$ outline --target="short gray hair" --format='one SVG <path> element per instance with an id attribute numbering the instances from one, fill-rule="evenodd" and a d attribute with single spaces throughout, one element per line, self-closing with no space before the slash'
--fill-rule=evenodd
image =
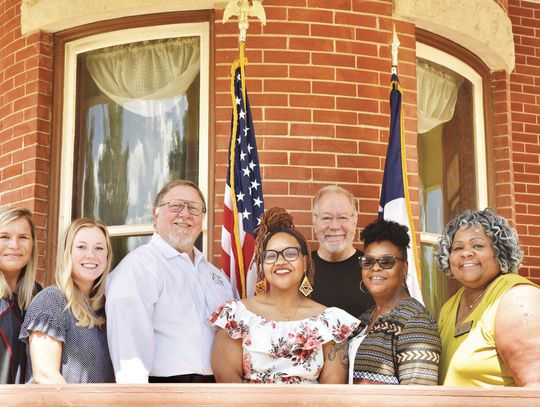
<path id="1" fill-rule="evenodd" d="M 452 219 L 446 226 L 435 250 L 435 257 L 440 270 L 448 274 L 450 270 L 449 257 L 451 252 L 451 248 L 456 232 L 461 229 L 466 229 L 472 226 L 477 225 L 482 227 L 486 235 L 491 238 L 496 257 L 500 266 L 501 273 L 517 272 L 522 260 L 523 256 L 515 230 L 511 228 L 505 218 L 496 214 L 491 208 L 487 208 L 479 211 L 466 210 L 461 214 Z"/>
<path id="2" fill-rule="evenodd" d="M 321 188 L 316 194 L 314 198 L 312 209 L 312 214 L 317 216 L 318 204 L 319 200 L 325 195 L 331 193 L 335 193 L 344 195 L 349 201 L 353 210 L 354 215 L 358 214 L 356 198 L 354 196 L 351 192 L 339 186 L 335 185 L 328 185 L 328 186 Z"/>
<path id="3" fill-rule="evenodd" d="M 159 207 L 162 203 L 161 201 L 166 194 L 173 188 L 177 186 L 188 186 L 194 189 L 198 194 L 202 202 L 203 206 L 203 213 L 206 213 L 206 209 L 207 210 L 204 196 L 198 185 L 197 185 L 191 181 L 183 179 L 176 179 L 178 180 L 173 180 L 169 182 L 159 191 L 154 200 L 153 207 L 155 208 Z"/>

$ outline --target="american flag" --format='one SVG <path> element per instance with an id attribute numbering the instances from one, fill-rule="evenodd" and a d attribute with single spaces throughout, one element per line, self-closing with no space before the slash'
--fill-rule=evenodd
<path id="1" fill-rule="evenodd" d="M 421 291 L 419 286 L 418 277 L 419 266 L 415 240 L 414 226 L 408 191 L 407 174 L 403 120 L 402 106 L 402 92 L 397 74 L 393 73 L 391 81 L 390 102 L 391 113 L 389 139 L 381 192 L 379 211 L 379 219 L 391 220 L 408 227 L 411 240 L 410 247 L 407 252 L 408 264 L 407 286 L 412 297 L 423 303 Z"/>
<path id="2" fill-rule="evenodd" d="M 254 230 L 258 225 L 264 209 L 260 170 L 255 135 L 244 78 L 243 58 L 233 64 L 231 71 L 231 92 L 233 103 L 233 108 L 227 179 L 225 187 L 223 221 L 221 242 L 222 246 L 221 260 L 223 270 L 229 277 L 235 298 L 251 295 L 256 279 L 254 268 L 250 269 L 250 265 L 254 254 Z"/>

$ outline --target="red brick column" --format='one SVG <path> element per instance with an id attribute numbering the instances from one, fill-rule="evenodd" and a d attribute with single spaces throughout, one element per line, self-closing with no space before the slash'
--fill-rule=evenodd
<path id="1" fill-rule="evenodd" d="M 37 229 L 40 271 L 38 278 L 43 279 L 44 254 L 47 222 L 49 153 L 51 121 L 52 85 L 52 39 L 50 35 L 38 33 L 25 37 L 21 35 L 20 24 L 20 1 L 0 0 L 0 78 L 0 205 L 16 205 L 23 206 L 33 211 Z"/>
<path id="2" fill-rule="evenodd" d="M 511 112 L 510 93 L 510 82 L 509 75 L 505 72 L 497 72 L 492 75 L 491 82 L 491 91 L 493 102 L 493 109 L 494 131 L 493 140 L 495 175 L 495 199 L 497 212 L 508 219 L 515 226 L 515 200 L 514 177 L 512 165 Z"/>
<path id="3" fill-rule="evenodd" d="M 516 225 L 525 254 L 524 265 L 520 273 L 540 284 L 540 97 L 539 93 L 540 85 L 540 32 L 539 28 L 540 14 L 540 4 L 526 1 L 508 0 L 509 16 L 513 24 L 514 39 L 516 50 L 516 66 L 510 77 L 510 94 L 512 121 L 512 169 L 514 173 L 515 189 Z"/>

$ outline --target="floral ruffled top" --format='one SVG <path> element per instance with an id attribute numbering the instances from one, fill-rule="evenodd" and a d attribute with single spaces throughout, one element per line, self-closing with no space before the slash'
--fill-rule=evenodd
<path id="1" fill-rule="evenodd" d="M 270 321 L 248 310 L 241 301 L 233 301 L 224 304 L 215 311 L 208 321 L 215 327 L 223 328 L 233 339 L 242 339 L 244 381 L 250 383 L 316 383 L 322 369 L 324 362 L 322 345 L 330 341 L 342 342 L 352 335 L 360 321 L 341 309 L 333 307 L 325 309 L 323 313 L 306 319 L 295 321 Z"/>

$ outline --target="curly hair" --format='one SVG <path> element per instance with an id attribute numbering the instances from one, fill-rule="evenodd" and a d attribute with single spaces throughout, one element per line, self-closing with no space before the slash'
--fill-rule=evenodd
<path id="1" fill-rule="evenodd" d="M 458 230 L 466 229 L 474 225 L 478 225 L 482 227 L 485 234 L 492 239 L 492 246 L 499 264 L 501 273 L 517 272 L 523 256 L 515 230 L 511 228 L 505 218 L 496 214 L 491 208 L 487 208 L 479 211 L 466 210 L 461 214 L 454 218 L 446 225 L 435 252 L 435 257 L 440 270 L 448 274 L 450 273 L 450 266 L 449 259 L 452 245 L 455 235 Z"/>
<path id="2" fill-rule="evenodd" d="M 404 260 L 407 260 L 407 249 L 410 243 L 410 238 L 408 234 L 408 228 L 405 226 L 393 221 L 383 220 L 379 219 L 367 225 L 362 231 L 359 238 L 364 242 L 364 252 L 370 244 L 376 242 L 389 241 L 399 249 Z"/>
<path id="3" fill-rule="evenodd" d="M 278 207 L 273 207 L 264 212 L 261 218 L 260 226 L 255 231 L 255 253 L 253 262 L 257 265 L 257 282 L 264 280 L 263 260 L 261 254 L 266 248 L 270 239 L 276 234 L 281 232 L 289 234 L 297 240 L 300 246 L 301 251 L 303 255 L 307 256 L 306 274 L 311 284 L 314 284 L 314 267 L 308 243 L 302 233 L 295 228 L 292 215 L 282 208 Z"/>

